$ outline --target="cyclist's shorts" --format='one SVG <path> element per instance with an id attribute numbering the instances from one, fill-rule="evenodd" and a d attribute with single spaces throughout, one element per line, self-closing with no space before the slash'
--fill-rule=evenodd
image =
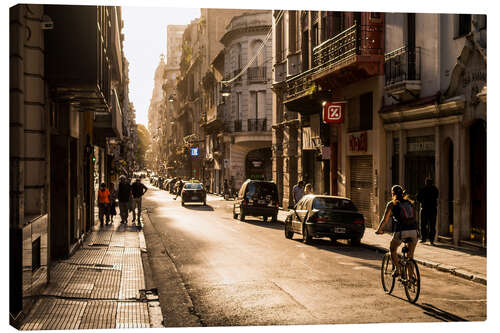
<path id="1" fill-rule="evenodd" d="M 404 239 L 409 238 L 411 238 L 412 241 L 416 243 L 418 240 L 418 234 L 416 229 L 414 230 L 405 230 L 397 232 L 394 232 L 392 242 L 398 245 L 402 243 Z"/>

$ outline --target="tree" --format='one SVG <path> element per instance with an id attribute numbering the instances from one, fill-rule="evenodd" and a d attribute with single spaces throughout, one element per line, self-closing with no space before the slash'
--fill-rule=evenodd
<path id="1" fill-rule="evenodd" d="M 142 168 L 143 168 L 145 164 L 145 154 L 151 144 L 151 139 L 149 131 L 147 130 L 145 126 L 141 124 L 137 124 L 137 147 L 136 160 L 141 169 Z"/>

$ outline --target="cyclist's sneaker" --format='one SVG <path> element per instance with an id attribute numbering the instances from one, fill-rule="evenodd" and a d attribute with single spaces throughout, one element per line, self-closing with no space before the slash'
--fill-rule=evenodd
<path id="1" fill-rule="evenodd" d="M 399 272 L 397 268 L 394 268 L 392 272 L 392 277 L 395 278 L 399 276 Z"/>

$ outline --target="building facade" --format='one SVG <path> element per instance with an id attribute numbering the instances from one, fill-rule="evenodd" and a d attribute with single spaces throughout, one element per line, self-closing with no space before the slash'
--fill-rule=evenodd
<path id="1" fill-rule="evenodd" d="M 124 135 L 123 113 L 128 110 L 121 108 L 128 91 L 122 48 L 122 23 L 120 7 L 100 6 L 19 5 L 10 8 L 10 185 L 10 320 L 13 325 L 31 308 L 39 291 L 50 279 L 51 263 L 68 257 L 81 243 L 85 235 L 95 224 L 95 193 L 97 184 L 112 181 L 115 160 L 121 157 L 120 143 Z"/>
<path id="2" fill-rule="evenodd" d="M 437 234 L 440 239 L 456 243 L 469 242 L 484 246 L 486 241 L 486 21 L 486 15 L 442 14 L 410 14 L 387 14 L 384 98 L 384 105 L 380 112 L 387 138 L 386 144 L 388 168 L 393 171 L 386 176 L 389 183 L 404 183 L 411 194 L 415 195 L 424 184 L 426 178 L 431 176 L 440 192 L 438 207 Z"/>
<path id="3" fill-rule="evenodd" d="M 437 231 L 440 238 L 454 243 L 467 242 L 484 246 L 486 237 L 486 21 L 485 15 L 407 14 L 398 13 L 352 12 L 273 11 L 273 65 L 275 74 L 273 84 L 273 178 L 283 191 L 283 206 L 291 205 L 290 195 L 293 185 L 301 179 L 312 183 L 316 193 L 325 193 L 349 196 L 365 217 L 366 224 L 373 227 L 378 223 L 386 202 L 390 199 L 390 186 L 401 183 L 414 198 L 428 177 L 432 177 L 441 193 L 439 201 Z M 341 105 L 343 113 L 339 123 L 329 124 L 324 121 L 326 109 L 330 104 Z"/>
<path id="4" fill-rule="evenodd" d="M 224 124 L 224 135 L 223 140 L 226 145 L 224 168 L 224 177 L 235 189 L 239 189 L 242 183 L 248 178 L 266 180 L 272 180 L 271 145 L 272 108 L 271 77 L 271 62 L 267 60 L 271 58 L 272 43 L 269 33 L 272 26 L 271 10 L 254 13 L 247 13 L 234 17 L 226 27 L 226 30 L 220 41 L 224 44 L 224 79 L 229 82 L 225 87 L 230 89 L 230 95 L 224 98 L 223 102 Z"/>

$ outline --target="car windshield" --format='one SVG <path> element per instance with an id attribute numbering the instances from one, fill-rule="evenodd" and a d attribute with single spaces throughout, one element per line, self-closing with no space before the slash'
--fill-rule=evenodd
<path id="1" fill-rule="evenodd" d="M 313 200 L 313 209 L 337 209 L 342 210 L 357 211 L 357 210 L 354 204 L 350 200 L 346 199 L 326 197 L 318 197 Z"/>
<path id="2" fill-rule="evenodd" d="M 270 195 L 272 200 L 277 200 L 277 196 L 276 185 L 272 183 L 264 182 L 250 182 L 247 186 L 247 190 L 246 197 L 251 200 L 254 196 L 265 198 Z"/>
<path id="3" fill-rule="evenodd" d="M 198 183 L 186 183 L 184 187 L 186 189 L 199 190 L 203 189 L 202 184 Z"/>

